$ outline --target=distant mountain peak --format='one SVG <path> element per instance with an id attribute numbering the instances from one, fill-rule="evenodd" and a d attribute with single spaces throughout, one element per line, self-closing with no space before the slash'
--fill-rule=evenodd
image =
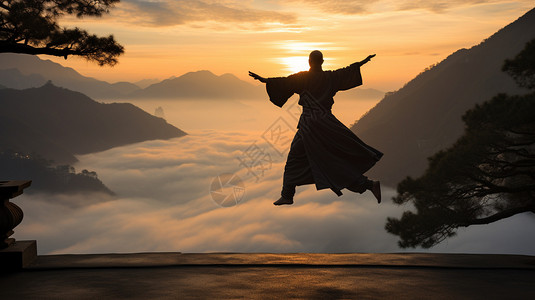
<path id="1" fill-rule="evenodd" d="M 151 85 L 142 90 L 134 92 L 131 96 L 139 98 L 166 98 L 170 99 L 185 98 L 219 99 L 224 98 L 241 99 L 264 98 L 264 93 L 263 88 L 251 84 L 240 79 L 234 75 L 227 73 L 219 76 L 208 70 L 198 70 L 200 71 L 189 72 L 175 78 L 171 78 Z"/>
<path id="2" fill-rule="evenodd" d="M 17 89 L 22 89 L 41 86 L 47 80 L 52 80 L 56 86 L 61 86 L 76 91 L 84 93 L 94 98 L 110 98 L 128 94 L 140 88 L 130 83 L 111 84 L 107 82 L 84 76 L 73 69 L 51 61 L 42 59 L 33 55 L 6 53 L 1 53 L 0 56 L 0 73 L 0 84 L 9 87 Z"/>
<path id="3" fill-rule="evenodd" d="M 240 80 L 237 76 L 231 73 L 226 73 L 219 76 L 222 78 L 226 78 Z"/>
<path id="4" fill-rule="evenodd" d="M 196 71 L 188 72 L 189 73 L 206 74 L 215 75 L 214 73 L 209 70 L 200 70 Z"/>
<path id="5" fill-rule="evenodd" d="M 208 70 L 198 70 L 200 71 L 196 71 L 188 72 L 180 76 L 175 78 L 175 79 L 182 78 L 186 78 L 190 77 L 199 78 L 208 77 L 212 78 L 215 77 L 219 77 L 212 72 Z"/>
<path id="6" fill-rule="evenodd" d="M 57 87 L 53 84 L 52 80 L 48 80 L 42 87 L 42 88 Z"/>

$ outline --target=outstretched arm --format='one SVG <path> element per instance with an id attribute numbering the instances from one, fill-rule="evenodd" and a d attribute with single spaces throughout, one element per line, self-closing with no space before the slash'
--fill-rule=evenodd
<path id="1" fill-rule="evenodd" d="M 363 81 L 362 80 L 362 76 L 360 71 L 360 67 L 370 61 L 374 57 L 377 55 L 373 54 L 368 56 L 363 60 L 352 64 L 344 68 L 339 69 L 333 72 L 335 80 L 333 81 L 336 83 L 334 87 L 335 90 L 338 91 L 346 90 L 362 85 Z"/>
<path id="2" fill-rule="evenodd" d="M 369 55 L 368 57 L 363 60 L 359 62 L 358 61 L 359 66 L 361 66 L 370 61 L 371 59 L 372 58 L 376 56 L 376 54 L 372 54 L 374 55 Z"/>
<path id="3" fill-rule="evenodd" d="M 259 74 L 254 73 L 250 71 L 249 72 L 249 76 L 253 77 L 255 80 L 259 80 L 260 82 L 265 83 L 267 82 L 267 79 L 258 75 Z"/>

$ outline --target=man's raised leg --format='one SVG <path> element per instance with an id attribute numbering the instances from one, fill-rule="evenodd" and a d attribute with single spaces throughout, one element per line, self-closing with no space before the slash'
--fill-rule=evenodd
<path id="1" fill-rule="evenodd" d="M 370 190 L 379 203 L 381 203 L 381 194 L 380 183 L 379 181 L 375 181 L 369 180 L 366 176 L 362 175 L 362 177 L 358 179 L 355 183 L 348 187 L 346 188 L 351 191 L 362 194 L 363 193 L 367 190 Z"/>

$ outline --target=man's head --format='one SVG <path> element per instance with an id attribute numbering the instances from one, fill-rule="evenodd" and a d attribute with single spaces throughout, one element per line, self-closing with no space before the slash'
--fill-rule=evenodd
<path id="1" fill-rule="evenodd" d="M 321 67 L 321 66 L 323 63 L 323 55 L 320 51 L 316 50 L 315 50 L 311 52 L 309 56 L 309 64 L 311 68 L 316 68 Z"/>

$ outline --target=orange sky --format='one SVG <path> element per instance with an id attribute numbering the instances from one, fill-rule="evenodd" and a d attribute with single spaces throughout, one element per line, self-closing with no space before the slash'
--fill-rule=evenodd
<path id="1" fill-rule="evenodd" d="M 232 73 L 243 79 L 253 82 L 246 74 L 249 69 L 264 76 L 282 76 L 306 68 L 307 55 L 312 50 L 318 49 L 324 52 L 326 69 L 340 68 L 376 52 L 377 57 L 364 67 L 364 87 L 390 91 L 398 89 L 429 65 L 439 62 L 458 49 L 473 46 L 516 19 L 533 7 L 533 1 L 451 0 L 408 1 L 404 0 L 362 0 L 352 1 L 330 0 L 190 0 L 124 0 L 100 19 L 86 18 L 81 20 L 72 18 L 61 19 L 60 24 L 68 27 L 77 26 L 100 35 L 113 34 L 126 50 L 116 67 L 99 67 L 80 58 L 63 59 L 45 56 L 40 56 L 73 68 L 84 75 L 111 82 L 122 81 L 136 81 L 149 78 L 162 79 L 198 70 L 210 70 L 217 74 Z"/>

